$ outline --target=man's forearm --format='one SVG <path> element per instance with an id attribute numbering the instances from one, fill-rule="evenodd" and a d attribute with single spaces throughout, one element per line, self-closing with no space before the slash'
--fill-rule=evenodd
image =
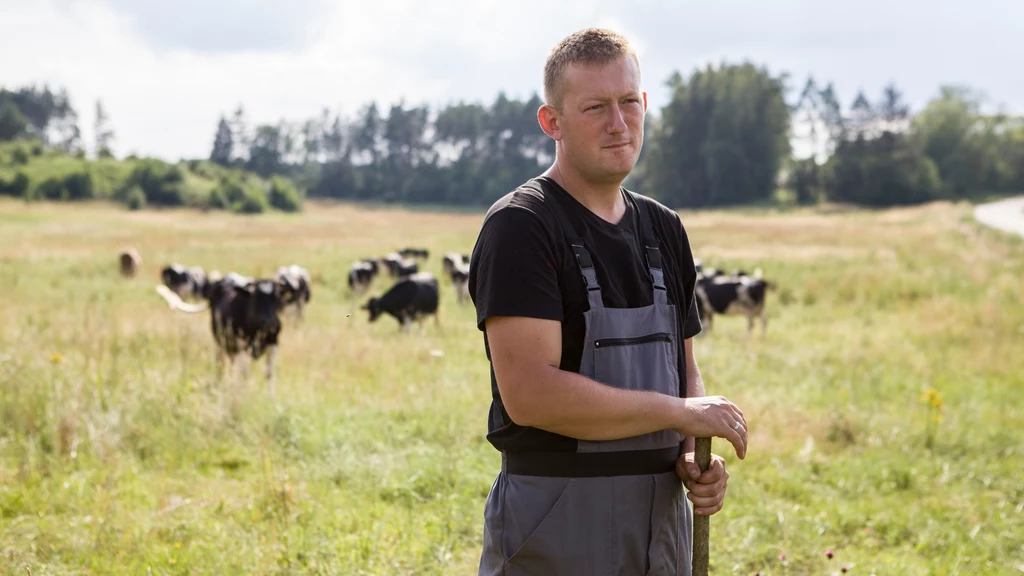
<path id="1" fill-rule="evenodd" d="M 542 429 L 559 434 L 583 440 L 610 440 L 630 437 L 677 427 L 681 425 L 685 409 L 685 400 L 656 392 L 620 389 L 600 383 L 576 373 L 561 370 L 554 367 L 546 367 L 532 378 L 519 384 L 529 388 L 516 396 L 521 399 L 514 407 L 506 403 L 506 410 L 518 424 Z"/>

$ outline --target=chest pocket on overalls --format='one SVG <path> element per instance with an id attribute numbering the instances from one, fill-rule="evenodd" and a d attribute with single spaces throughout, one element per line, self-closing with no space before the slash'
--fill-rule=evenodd
<path id="1" fill-rule="evenodd" d="M 594 370 L 593 378 L 599 382 L 620 388 L 634 390 L 651 390 L 661 393 L 674 396 L 679 394 L 678 354 L 678 346 L 675 333 L 667 331 L 657 331 L 638 336 L 597 338 L 593 341 Z"/>

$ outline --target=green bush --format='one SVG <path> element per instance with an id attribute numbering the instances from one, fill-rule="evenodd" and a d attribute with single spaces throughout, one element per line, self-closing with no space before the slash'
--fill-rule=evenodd
<path id="1" fill-rule="evenodd" d="M 8 186 L 8 192 L 15 197 L 25 197 L 30 186 L 30 179 L 25 172 L 19 171 L 15 176 L 13 181 Z"/>
<path id="2" fill-rule="evenodd" d="M 133 170 L 120 195 L 120 200 L 127 201 L 126 195 L 132 187 L 137 186 L 143 191 L 147 204 L 166 206 L 180 206 L 185 204 L 184 181 L 184 173 L 180 168 L 155 159 L 147 159 L 140 162 Z"/>
<path id="3" fill-rule="evenodd" d="M 27 198 L 31 199 L 40 199 L 60 201 L 86 200 L 94 197 L 94 189 L 92 176 L 89 171 L 85 170 L 79 172 L 74 172 L 61 176 L 52 176 L 43 180 Z M 22 173 L 18 173 L 24 178 L 19 181 L 17 176 L 14 183 L 21 187 L 22 195 L 28 188 L 28 177 Z"/>
<path id="4" fill-rule="evenodd" d="M 0 176 L 0 195 L 7 195 L 19 198 L 24 196 L 29 186 L 30 182 L 29 177 L 23 172 L 20 171 L 8 181 Z"/>
<path id="5" fill-rule="evenodd" d="M 66 200 L 84 200 L 94 198 L 94 187 L 91 173 L 87 171 L 83 171 L 67 175 L 64 179 L 64 189 L 67 195 Z"/>
<path id="6" fill-rule="evenodd" d="M 35 157 L 42 156 L 44 152 L 44 148 L 41 143 L 37 142 L 37 143 L 33 144 L 31 148 L 31 155 Z"/>
<path id="7" fill-rule="evenodd" d="M 23 146 L 19 146 L 14 148 L 11 152 L 11 160 L 13 164 L 18 165 L 24 165 L 28 163 L 29 159 L 29 155 Z"/>
<path id="8" fill-rule="evenodd" d="M 49 177 L 39 183 L 31 195 L 31 199 L 60 200 L 67 200 L 67 191 L 65 190 L 64 179 L 59 177 Z"/>
<path id="9" fill-rule="evenodd" d="M 211 192 L 211 204 L 215 206 L 227 209 L 231 207 L 235 204 L 244 200 L 247 194 L 246 189 L 237 178 L 229 177 L 222 177 L 215 188 Z"/>
<path id="10" fill-rule="evenodd" d="M 208 202 L 211 207 L 218 208 L 228 208 L 234 213 L 252 214 L 264 212 L 268 209 L 267 198 L 261 187 L 243 176 L 232 175 L 221 177 L 217 185 L 211 190 Z"/>
<path id="11" fill-rule="evenodd" d="M 297 212 L 302 210 L 302 196 L 291 182 L 278 176 L 274 176 L 271 181 L 268 196 L 269 204 L 275 208 L 287 212 Z"/>
<path id="12" fill-rule="evenodd" d="M 255 214 L 264 212 L 268 208 L 266 197 L 261 193 L 248 189 L 244 198 L 232 204 L 231 210 L 235 213 L 244 214 Z"/>
<path id="13" fill-rule="evenodd" d="M 144 192 L 139 186 L 135 185 L 128 189 L 125 194 L 124 201 L 127 207 L 131 210 L 138 210 L 142 208 L 146 205 L 146 197 Z"/>
<path id="14" fill-rule="evenodd" d="M 226 209 L 230 207 L 230 203 L 225 196 L 222 186 L 218 185 L 211 189 L 208 200 L 204 208 L 221 209 Z"/>
<path id="15" fill-rule="evenodd" d="M 192 160 L 188 162 L 189 170 L 196 175 L 206 179 L 215 180 L 222 174 L 228 171 L 206 160 Z"/>

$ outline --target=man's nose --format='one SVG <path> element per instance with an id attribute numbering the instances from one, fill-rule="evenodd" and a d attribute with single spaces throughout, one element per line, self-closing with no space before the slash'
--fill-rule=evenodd
<path id="1" fill-rule="evenodd" d="M 606 131 L 610 134 L 618 134 L 626 131 L 627 127 L 622 109 L 618 104 L 614 104 L 609 107 L 609 117 L 606 126 Z"/>

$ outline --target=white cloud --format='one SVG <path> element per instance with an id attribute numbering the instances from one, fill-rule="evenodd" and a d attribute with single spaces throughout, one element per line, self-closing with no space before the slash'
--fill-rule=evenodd
<path id="1" fill-rule="evenodd" d="M 342 2 L 310 27 L 318 29 L 317 39 L 301 52 L 257 52 L 211 53 L 158 47 L 140 37 L 133 19 L 98 1 L 83 0 L 59 4 L 52 0 L 32 4 L 6 7 L 0 25 L 0 82 L 9 87 L 46 82 L 54 86 L 67 86 L 78 111 L 84 140 L 91 142 L 94 102 L 100 97 L 108 110 L 116 135 L 114 149 L 120 156 L 133 152 L 171 159 L 208 155 L 218 117 L 243 103 L 250 121 L 298 120 L 318 114 L 324 106 L 350 114 L 372 99 L 385 107 L 399 100 L 437 104 L 458 99 L 490 101 L 503 88 L 514 97 L 541 90 L 540 71 L 547 47 L 569 29 L 552 23 L 532 25 L 533 16 L 524 12 L 498 14 L 499 2 L 483 2 L 468 11 L 458 1 L 427 5 L 411 0 L 386 3 Z M 570 10 L 585 3 L 565 4 L 561 10 Z"/>
<path id="2" fill-rule="evenodd" d="M 119 12 L 104 0 L 0 0 L 0 85 L 10 88 L 44 82 L 69 88 L 86 142 L 91 141 L 94 100 L 103 99 L 116 132 L 115 153 L 135 152 L 171 159 L 208 155 L 218 117 L 243 103 L 251 121 L 301 120 L 318 114 L 324 106 L 351 115 L 372 99 L 384 108 L 404 97 L 407 103 L 436 105 L 457 100 L 491 102 L 500 90 L 521 99 L 541 90 L 543 61 L 551 46 L 568 33 L 587 26 L 604 25 L 626 33 L 641 52 L 644 84 L 654 111 L 665 104 L 664 80 L 675 68 L 685 73 L 709 61 L 751 59 L 775 72 L 790 70 L 796 86 L 812 71 L 821 80 L 835 80 L 842 101 L 848 104 L 859 87 L 874 96 L 892 78 L 918 106 L 935 93 L 940 82 L 968 82 L 1019 112 L 1024 111 L 1024 79 L 1012 73 L 1013 53 L 996 49 L 1024 14 L 1024 5 L 1007 0 L 961 6 L 941 0 L 934 10 L 921 0 L 876 20 L 884 0 L 863 0 L 869 5 L 840 13 L 816 3 L 790 0 L 769 4 L 744 0 L 734 6 L 637 0 L 629 5 L 608 0 L 521 0 L 517 2 L 445 0 L 340 0 L 328 3 L 307 0 L 281 28 L 305 30 L 299 43 L 290 36 L 247 44 L 249 50 L 211 50 L 208 39 L 185 36 L 153 39 L 151 22 L 142 27 L 139 14 L 162 14 L 166 12 Z M 233 11 L 212 0 L 213 7 L 195 18 Z M 183 5 L 176 26 L 186 22 L 196 6 Z M 307 6 L 330 6 L 312 15 Z"/>

